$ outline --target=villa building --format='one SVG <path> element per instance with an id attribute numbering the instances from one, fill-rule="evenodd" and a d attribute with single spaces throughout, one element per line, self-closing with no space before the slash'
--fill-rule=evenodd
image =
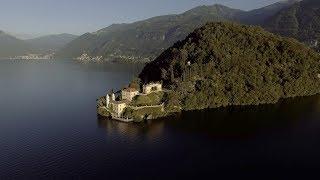
<path id="1" fill-rule="evenodd" d="M 145 94 L 149 94 L 153 92 L 157 92 L 162 91 L 162 84 L 160 83 L 150 83 L 143 86 L 143 93 Z"/>
<path id="2" fill-rule="evenodd" d="M 108 108 L 113 114 L 112 116 L 115 118 L 120 118 L 127 107 L 134 98 L 140 94 L 138 90 L 134 88 L 126 88 L 121 91 L 121 100 L 119 101 L 117 101 L 114 93 L 110 94 L 112 95 L 107 94 L 106 97 L 106 108 Z M 151 84 L 144 85 L 143 88 L 143 94 L 146 95 L 147 95 L 153 92 L 157 92 L 162 91 L 162 84 L 160 83 L 149 83 Z"/>
<path id="3" fill-rule="evenodd" d="M 134 88 L 126 88 L 121 91 L 122 100 L 125 100 L 132 101 L 134 97 L 138 95 L 139 93 L 139 91 Z"/>
<path id="4" fill-rule="evenodd" d="M 122 112 L 123 113 L 127 106 L 128 101 L 111 101 L 110 104 L 111 102 L 111 107 L 113 111 L 114 112 L 116 113 L 118 117 L 121 117 Z"/>

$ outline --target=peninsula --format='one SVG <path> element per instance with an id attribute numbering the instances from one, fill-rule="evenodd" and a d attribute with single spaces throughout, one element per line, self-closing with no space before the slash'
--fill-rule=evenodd
<path id="1" fill-rule="evenodd" d="M 275 103 L 284 98 L 313 95 L 320 93 L 320 57 L 318 53 L 293 39 L 278 36 L 264 30 L 260 27 L 241 25 L 234 23 L 221 22 L 217 23 L 209 23 L 188 35 L 185 40 L 179 41 L 165 51 L 157 58 L 145 66 L 138 78 L 129 85 L 129 89 L 122 90 L 121 97 L 112 95 L 108 104 L 109 95 L 98 100 L 98 114 L 105 116 L 118 117 L 131 120 L 151 119 L 182 111 L 222 107 L 236 105 L 254 105 Z M 165 90 L 148 94 L 143 90 L 141 95 L 139 90 L 148 87 L 148 83 L 154 86 L 155 82 L 161 82 L 160 84 Z M 149 106 L 154 105 L 159 106 L 150 108 L 144 107 L 139 108 L 139 105 Z"/>
<path id="2" fill-rule="evenodd" d="M 140 93 L 139 83 L 135 82 L 127 87 L 116 93 L 112 92 L 103 97 L 98 100 L 98 113 L 103 116 L 112 118 L 113 119 L 126 122 L 136 121 L 140 121 L 146 119 L 152 119 L 160 117 L 165 115 L 164 104 L 164 98 L 165 92 L 162 88 L 162 83 L 158 82 L 151 83 L 144 85 Z"/>

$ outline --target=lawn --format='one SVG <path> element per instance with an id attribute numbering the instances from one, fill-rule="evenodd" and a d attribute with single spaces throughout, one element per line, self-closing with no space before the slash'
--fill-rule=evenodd
<path id="1" fill-rule="evenodd" d="M 162 103 L 163 102 L 164 92 L 154 92 L 150 94 L 145 96 L 144 95 L 140 95 L 135 97 L 131 104 L 133 106 L 147 106 L 158 105 Z"/>

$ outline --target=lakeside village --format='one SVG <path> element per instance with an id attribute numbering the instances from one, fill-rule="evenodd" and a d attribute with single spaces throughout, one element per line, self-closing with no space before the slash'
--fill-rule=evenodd
<path id="1" fill-rule="evenodd" d="M 149 57 L 149 58 L 137 56 L 132 56 L 120 55 L 110 54 L 106 57 L 100 56 L 91 56 L 88 54 L 84 52 L 79 57 L 73 58 L 76 60 L 83 62 L 94 62 L 111 61 L 116 61 L 131 62 L 131 63 L 136 61 L 143 62 L 150 62 L 150 60 L 156 58 L 154 57 Z"/>
<path id="2" fill-rule="evenodd" d="M 101 61 L 103 60 L 103 57 L 101 56 L 92 57 L 87 54 L 88 53 L 83 53 L 82 55 L 74 59 L 76 59 L 77 60 L 86 62 L 87 61 L 98 61 L 96 62 Z"/>
<path id="3" fill-rule="evenodd" d="M 50 53 L 48 54 L 30 54 L 19 56 L 11 57 L 8 59 L 13 60 L 49 60 L 54 58 L 55 53 Z"/>
<path id="4" fill-rule="evenodd" d="M 139 89 L 132 87 L 127 87 L 123 89 L 117 93 L 113 93 L 108 94 L 104 97 L 98 98 L 98 114 L 105 117 L 120 121 L 125 122 L 139 121 L 152 119 L 163 116 L 165 113 L 164 108 L 163 97 L 165 93 L 162 86 L 162 83 L 158 82 L 154 82 L 147 84 L 143 85 L 142 92 L 139 91 Z"/>

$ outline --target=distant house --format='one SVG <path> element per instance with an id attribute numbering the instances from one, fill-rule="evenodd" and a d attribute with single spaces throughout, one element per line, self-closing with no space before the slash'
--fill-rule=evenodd
<path id="1" fill-rule="evenodd" d="M 162 83 L 150 83 L 143 86 L 143 93 L 145 94 L 149 94 L 153 92 L 157 92 L 162 91 Z"/>
<path id="2" fill-rule="evenodd" d="M 139 91 L 137 89 L 133 88 L 126 88 L 121 91 L 122 99 L 122 100 L 126 100 L 130 101 L 134 100 L 132 99 L 139 94 Z"/>

